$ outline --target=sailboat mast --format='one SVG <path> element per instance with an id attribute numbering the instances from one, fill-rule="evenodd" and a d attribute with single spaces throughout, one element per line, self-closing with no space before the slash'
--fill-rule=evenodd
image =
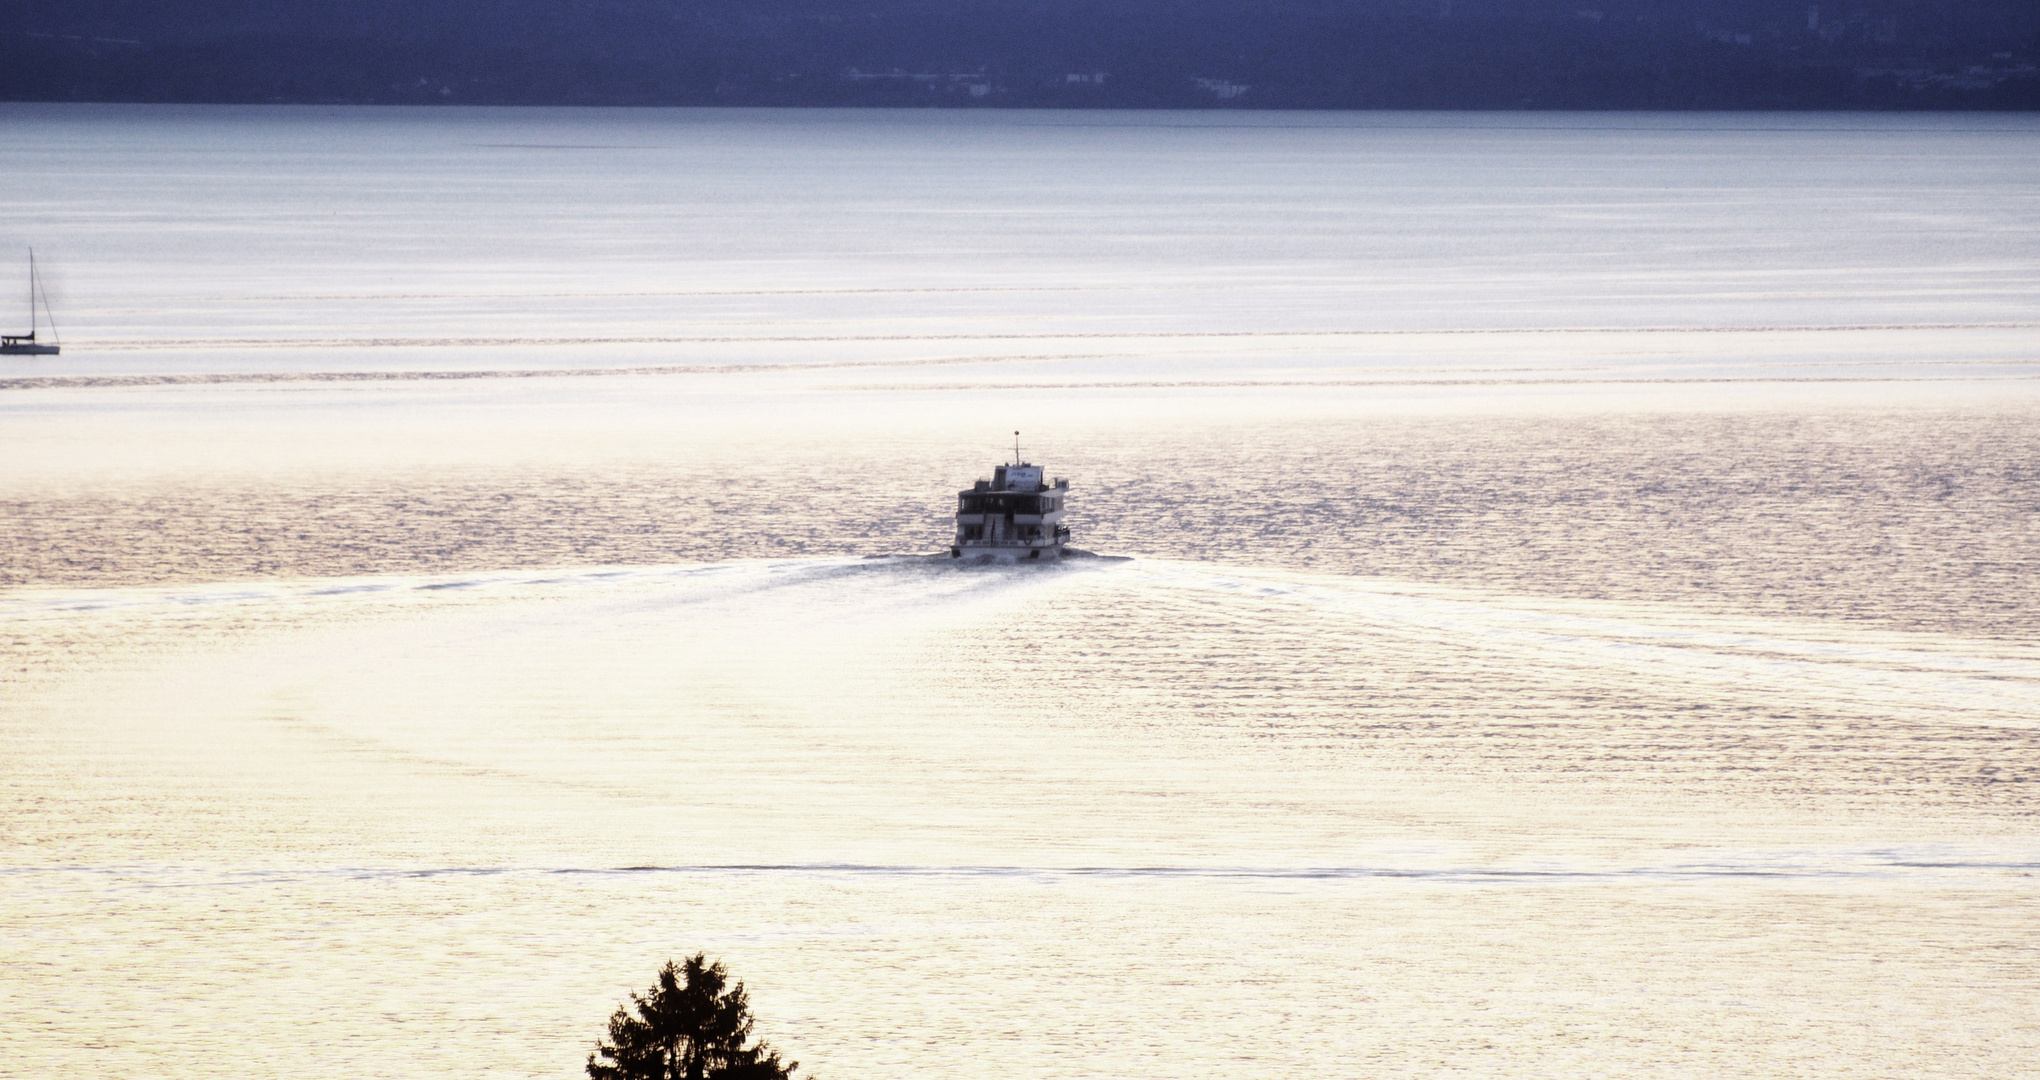
<path id="1" fill-rule="evenodd" d="M 29 252 L 29 266 L 30 270 L 28 286 L 29 290 L 29 305 L 31 316 L 31 328 L 30 339 L 34 338 L 36 330 L 36 270 L 34 253 L 32 247 Z"/>
<path id="2" fill-rule="evenodd" d="M 42 304 L 44 317 L 49 321 L 51 328 L 51 341 L 53 346 L 60 342 L 60 336 L 55 323 L 53 312 L 48 302 L 46 288 L 40 284 L 39 274 L 33 273 L 34 268 L 32 263 L 32 274 L 37 294 Z"/>

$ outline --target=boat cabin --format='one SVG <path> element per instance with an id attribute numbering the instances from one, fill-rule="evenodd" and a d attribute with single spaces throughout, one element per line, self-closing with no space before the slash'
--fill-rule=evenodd
<path id="1" fill-rule="evenodd" d="M 980 479 L 969 489 L 959 492 L 955 539 L 950 552 L 953 558 L 981 554 L 1003 559 L 1045 559 L 1062 557 L 1070 532 L 1062 523 L 1069 481 L 1059 477 L 1046 484 L 1041 466 L 1020 462 L 995 466 L 991 480 Z"/>

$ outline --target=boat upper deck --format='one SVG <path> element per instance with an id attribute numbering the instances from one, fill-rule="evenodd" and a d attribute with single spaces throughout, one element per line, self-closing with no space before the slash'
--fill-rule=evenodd
<path id="1" fill-rule="evenodd" d="M 1045 483 L 1041 466 L 1021 462 L 996 466 L 991 480 L 978 480 L 971 488 L 958 492 L 957 531 L 950 553 L 957 556 L 968 550 L 1008 550 L 1026 552 L 1029 558 L 1040 558 L 1042 551 L 1058 556 L 1069 532 L 1061 523 L 1069 484 L 1064 478 Z"/>

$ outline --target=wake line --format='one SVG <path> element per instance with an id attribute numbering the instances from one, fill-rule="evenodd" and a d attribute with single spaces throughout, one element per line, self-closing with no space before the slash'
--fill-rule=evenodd
<path id="1" fill-rule="evenodd" d="M 877 383 L 834 387 L 845 392 L 1016 390 L 1435 387 L 1653 385 L 1946 383 L 2040 381 L 2040 375 L 1886 376 L 1745 376 L 1697 377 L 1607 377 L 1264 380 L 1109 380 L 1074 382 Z M 802 365 L 781 367 L 512 370 L 428 372 L 343 372 L 296 374 L 274 373 L 138 376 L 91 376 L 0 379 L 0 391 L 15 390 L 193 385 L 440 381 L 716 373 L 737 370 L 758 373 L 790 372 L 840 366 L 916 366 L 912 364 L 851 365 Z M 942 361 L 947 364 L 979 361 Z"/>
<path id="2" fill-rule="evenodd" d="M 714 864 L 527 871 L 554 875 L 721 874 L 797 874 L 919 878 L 1176 879 L 1194 880 L 1287 881 L 1397 879 L 1470 882 L 1588 882 L 1638 879 L 1661 880 L 1775 879 L 1887 877 L 1894 871 L 1965 870 L 2029 872 L 2040 868 L 2040 862 L 2002 862 L 1894 858 L 1857 865 L 1856 869 L 1768 864 L 1737 865 L 1697 864 L 1598 870 L 1550 868 L 1342 866 L 1293 867 L 1115 866 L 1046 867 L 1011 865 L 932 866 L 836 863 L 746 864 Z M 432 875 L 461 871 L 426 871 Z"/>
<path id="3" fill-rule="evenodd" d="M 433 575 L 285 580 L 274 583 L 228 582 L 98 589 L 19 589 L 0 592 L 0 618 L 57 617 L 108 611 L 190 610 L 237 604 L 313 603 L 342 598 L 415 599 L 457 594 L 554 587 L 611 587 L 653 583 L 683 584 L 748 582 L 747 589 L 793 586 L 836 577 L 893 572 L 932 572 L 970 574 L 989 569 L 949 559 L 946 554 L 907 553 L 693 563 L 540 568 Z M 1019 568 L 1028 575 L 1077 572 L 1112 563 L 1108 560 L 1062 560 Z"/>
<path id="4" fill-rule="evenodd" d="M 921 383 L 868 383 L 833 387 L 844 392 L 1135 389 L 1446 387 L 1762 384 L 1950 383 L 2032 381 L 2040 375 L 2000 375 L 1884 376 L 1870 375 L 1788 376 L 1615 376 L 1492 377 L 1399 379 L 1373 378 L 1319 379 L 1135 380 Z M 922 367 L 918 361 L 905 363 L 792 365 L 777 367 L 681 367 L 383 372 L 278 373 L 50 377 L 0 380 L 0 390 L 75 389 L 197 385 L 453 381 L 499 379 L 578 378 L 737 373 L 785 373 L 843 367 Z M 935 361 L 944 365 L 985 361 Z"/>
<path id="5" fill-rule="evenodd" d="M 251 384 L 344 383 L 718 375 L 777 375 L 825 371 L 1157 359 L 1147 352 L 978 355 L 871 361 L 831 361 L 785 364 L 686 364 L 607 367 L 291 372 L 235 372 L 52 376 L 0 378 L 0 390 L 70 389 Z M 1423 378 L 1359 377 L 1308 379 L 1112 380 L 1010 383 L 983 382 L 843 385 L 835 388 L 848 391 L 1018 389 L 1097 389 L 1286 387 L 1511 386 L 1637 384 L 1953 382 L 2025 380 L 2040 376 L 2024 375 L 1881 376 L 1873 375 L 1788 376 L 1755 374 L 1722 376 L 1622 376 L 1616 366 L 1597 367 L 1464 367 Z M 2032 367 L 2028 361 L 1904 360 L 1900 361 L 1812 362 L 1783 365 L 1802 368 Z M 1423 370 L 1400 366 L 1371 369 L 1384 374 Z M 1503 376 L 1497 372 L 1546 372 L 1552 374 Z"/>
<path id="6" fill-rule="evenodd" d="M 1639 676 L 1717 680 L 1727 677 L 1764 680 L 1782 692 L 1817 682 L 1837 697 L 1883 708 L 1895 703 L 1936 709 L 1943 717 L 2003 728 L 2030 729 L 2040 700 L 2040 653 L 2018 646 L 1919 639 L 1904 634 L 1838 635 L 1829 627 L 1779 625 L 1776 620 L 1663 609 L 1627 615 L 1599 603 L 1546 598 L 1527 604 L 1481 602 L 1438 587 L 1405 583 L 1312 580 L 1294 574 L 1200 570 L 1192 563 L 1148 562 L 1130 571 L 1164 588 L 1342 610 L 1367 618 L 1378 631 L 1418 634 L 1531 656 L 1541 665 L 1567 665 L 1600 671 L 1617 668 Z"/>
<path id="7" fill-rule="evenodd" d="M 659 580 L 680 582 L 724 577 L 746 571 L 783 579 L 800 573 L 862 567 L 867 562 L 854 556 L 815 560 L 770 560 L 698 564 L 536 569 L 521 571 L 452 574 L 443 576 L 313 580 L 304 582 L 253 585 L 238 583 L 103 590 L 34 590 L 17 592 L 0 600 L 0 616 L 14 616 L 145 609 L 186 609 L 231 604 L 262 604 L 346 597 L 396 597 L 521 587 L 620 584 Z"/>
<path id="8" fill-rule="evenodd" d="M 1068 285 L 1064 286 L 991 286 L 735 289 L 711 290 L 653 290 L 649 291 L 516 293 L 430 293 L 165 297 L 163 303 L 250 303 L 448 301 L 553 299 L 611 299 L 760 296 L 1027 293 L 1174 291 L 1187 286 L 1168 285 Z M 1217 286 L 1188 286 L 1192 289 L 1216 290 Z"/>
<path id="9" fill-rule="evenodd" d="M 1881 852 L 1844 854 L 1830 865 L 1757 859 L 1744 863 L 1691 863 L 1606 869 L 1535 867 L 1412 867 L 1359 865 L 1290 867 L 1212 866 L 1083 866 L 862 864 L 845 862 L 642 865 L 611 867 L 340 867 L 318 870 L 217 871 L 199 868 L 30 866 L 0 868 L 0 876 L 80 875 L 132 880 L 146 888 L 181 888 L 258 885 L 324 880 L 415 880 L 449 878 L 547 877 L 626 878 L 649 876 L 798 876 L 914 880 L 1077 882 L 1112 881 L 1281 883 L 1399 881 L 1463 884 L 1588 884 L 1633 881 L 1685 883 L 1883 879 L 1957 872 L 2026 875 L 2040 870 L 2040 861 L 1967 859 Z"/>
<path id="10" fill-rule="evenodd" d="M 1134 359 L 1147 355 L 1140 353 L 1058 353 L 1054 354 L 1006 354 L 918 358 L 895 360 L 835 361 L 786 364 L 681 364 L 616 367 L 294 372 L 227 372 L 141 375 L 53 376 L 0 379 L 0 389 L 28 389 L 257 383 L 422 381 L 443 380 L 605 377 L 707 374 L 767 374 L 848 369 L 880 369 L 1022 362 Z"/>
<path id="11" fill-rule="evenodd" d="M 1514 378 L 1458 379 L 1222 380 L 1051 382 L 992 382 L 932 384 L 871 384 L 833 388 L 841 390 L 876 391 L 1056 390 L 1306 388 L 1548 386 L 1767 384 L 1850 384 L 2003 382 L 2040 380 L 2038 375 L 1900 376 L 1747 376 L 1686 377 Z"/>
<path id="12" fill-rule="evenodd" d="M 1986 322 L 1978 323 L 1859 324 L 1683 327 L 1679 326 L 1506 328 L 1186 331 L 1092 331 L 925 334 L 756 335 L 516 336 L 431 337 L 139 339 L 98 342 L 89 347 L 101 351 L 145 351 L 200 348 L 237 348 L 360 349 L 673 344 L 799 344 L 1030 340 L 1134 340 L 1398 337 L 1604 334 L 1720 334 L 1931 331 L 2040 328 L 2040 322 Z"/>

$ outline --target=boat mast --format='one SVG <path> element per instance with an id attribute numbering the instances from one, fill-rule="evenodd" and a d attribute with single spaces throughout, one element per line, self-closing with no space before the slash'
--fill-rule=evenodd
<path id="1" fill-rule="evenodd" d="M 31 331 L 29 337 L 33 341 L 36 331 L 36 313 L 35 309 L 37 292 L 35 259 L 32 247 L 29 252 L 29 267 L 30 271 L 28 284 L 29 294 L 28 298 L 31 317 Z"/>
<path id="2" fill-rule="evenodd" d="M 32 247 L 30 251 L 31 323 L 31 336 L 33 336 L 35 327 L 35 299 L 40 296 L 44 315 L 51 324 L 52 334 L 51 339 L 52 343 L 61 343 L 54 321 L 54 317 L 48 303 L 46 292 L 40 285 Z"/>

